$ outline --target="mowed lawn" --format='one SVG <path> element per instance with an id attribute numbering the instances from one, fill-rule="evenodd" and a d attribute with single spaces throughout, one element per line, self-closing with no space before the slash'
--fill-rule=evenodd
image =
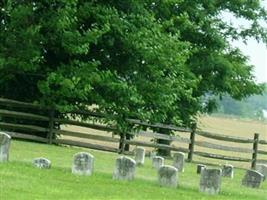
<path id="1" fill-rule="evenodd" d="M 194 200 L 198 199 L 239 200 L 267 200 L 267 182 L 264 182 L 260 189 L 252 189 L 241 186 L 241 181 L 245 171 L 243 170 L 236 170 L 234 180 L 223 178 L 222 183 L 221 193 L 215 196 L 211 196 L 204 194 L 198 192 L 199 177 L 196 173 L 196 165 L 187 163 L 185 167 L 185 172 L 179 174 L 179 185 L 176 189 L 170 188 L 163 188 L 158 185 L 157 180 L 157 174 L 151 165 L 151 160 L 146 158 L 145 166 L 137 168 L 135 181 L 129 182 L 112 180 L 112 173 L 114 168 L 115 160 L 119 155 L 114 153 L 109 153 L 87 149 L 71 147 L 65 147 L 18 141 L 13 140 L 11 145 L 10 162 L 4 163 L 0 163 L 0 200 L 45 200 L 49 199 L 54 200 L 64 200 L 109 199 L 175 199 L 179 200 L 190 199 Z M 71 167 L 73 154 L 81 151 L 85 151 L 95 155 L 95 170 L 93 175 L 89 177 L 79 176 L 71 174 Z M 42 156 L 52 160 L 52 168 L 48 170 L 42 170 L 33 167 L 31 163 L 33 158 Z M 166 163 L 171 164 L 170 159 Z"/>

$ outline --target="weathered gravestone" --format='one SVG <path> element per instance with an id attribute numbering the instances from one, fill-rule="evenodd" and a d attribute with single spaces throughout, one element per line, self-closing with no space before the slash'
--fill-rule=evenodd
<path id="1" fill-rule="evenodd" d="M 177 167 L 178 172 L 183 172 L 184 170 L 184 162 L 185 154 L 181 152 L 175 152 L 173 155 L 173 165 L 176 169 Z"/>
<path id="2" fill-rule="evenodd" d="M 157 157 L 157 152 L 153 151 L 150 151 L 149 154 L 149 158 L 152 160 L 156 155 Z"/>
<path id="3" fill-rule="evenodd" d="M 166 165 L 161 167 L 160 167 L 158 171 L 158 181 L 160 185 L 160 186 L 169 187 L 177 187 L 178 182 L 177 179 L 177 168 L 176 168 L 172 166 Z"/>
<path id="4" fill-rule="evenodd" d="M 9 135 L 3 132 L 0 132 L 0 162 L 3 162 L 8 161 L 9 157 L 9 150 L 11 138 Z"/>
<path id="5" fill-rule="evenodd" d="M 115 169 L 113 173 L 113 179 L 120 180 L 127 180 L 129 181 L 134 179 L 135 173 L 136 164 L 135 160 L 134 160 L 130 158 L 125 156 L 122 156 L 116 159 Z"/>
<path id="6" fill-rule="evenodd" d="M 264 177 L 263 181 L 264 179 L 264 182 L 267 178 L 267 164 L 256 164 L 256 171 L 260 172 Z"/>
<path id="7" fill-rule="evenodd" d="M 201 172 L 205 167 L 206 169 L 206 165 L 201 164 L 197 164 L 197 174 L 201 174 Z"/>
<path id="8" fill-rule="evenodd" d="M 199 188 L 200 192 L 202 192 L 213 195 L 219 193 L 221 185 L 221 173 L 222 175 L 221 169 L 210 169 L 204 168 L 203 170 L 202 168 L 200 182 Z"/>
<path id="9" fill-rule="evenodd" d="M 233 165 L 228 164 L 224 164 L 226 165 L 223 165 L 222 170 L 222 176 L 225 177 L 233 178 L 234 176 L 234 169 Z"/>
<path id="10" fill-rule="evenodd" d="M 145 149 L 141 147 L 137 147 L 135 150 L 135 160 L 137 165 L 144 165 L 145 159 Z"/>
<path id="11" fill-rule="evenodd" d="M 89 153 L 83 152 L 78 152 L 80 153 L 76 153 L 74 156 L 72 167 L 72 172 L 73 174 L 84 175 L 88 175 L 88 176 L 92 175 L 94 167 L 94 156 Z"/>
<path id="12" fill-rule="evenodd" d="M 164 165 L 164 158 L 159 156 L 154 156 L 152 159 L 152 165 L 155 169 L 159 170 L 158 169 Z"/>
<path id="13" fill-rule="evenodd" d="M 45 158 L 35 158 L 33 161 L 33 165 L 36 167 L 43 169 L 47 169 L 51 168 L 51 161 Z"/>
<path id="14" fill-rule="evenodd" d="M 255 188 L 259 188 L 261 183 L 262 182 L 264 177 L 261 173 L 254 170 L 247 170 L 245 175 L 243 179 L 242 180 L 242 185 L 247 186 L 245 187 Z"/>

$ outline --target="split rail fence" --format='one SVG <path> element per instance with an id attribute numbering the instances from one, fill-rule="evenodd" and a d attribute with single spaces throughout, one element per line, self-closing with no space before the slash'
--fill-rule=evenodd
<path id="1" fill-rule="evenodd" d="M 79 132 L 67 130 L 57 129 L 55 125 L 73 125 L 103 131 L 106 133 L 118 133 L 116 127 L 97 123 L 71 119 L 67 119 L 63 117 L 59 118 L 55 117 L 55 110 L 45 108 L 39 105 L 23 102 L 8 99 L 0 98 L 0 130 L 7 132 L 13 138 L 36 141 L 51 144 L 59 144 L 70 145 L 112 152 L 125 153 L 130 153 L 123 151 L 125 144 L 153 148 L 165 149 L 187 153 L 187 161 L 192 162 L 195 155 L 201 157 L 212 159 L 217 159 L 231 161 L 245 162 L 250 163 L 251 168 L 254 168 L 257 162 L 267 162 L 267 160 L 257 158 L 260 155 L 267 155 L 267 140 L 260 139 L 260 133 L 255 133 L 253 138 L 248 138 L 229 136 L 202 131 L 197 129 L 193 129 L 157 123 L 151 124 L 134 119 L 127 119 L 129 123 L 151 129 L 155 128 L 166 129 L 179 133 L 180 134 L 169 135 L 148 131 L 139 131 L 136 133 L 127 133 L 135 135 L 130 139 L 126 139 L 125 134 L 120 138 L 108 135 L 93 134 L 89 132 Z M 236 152 L 249 155 L 245 157 L 233 156 L 226 154 L 208 153 L 205 151 L 194 150 L 197 147 L 228 152 Z M 87 116 L 99 118 L 103 118 L 108 117 L 102 114 L 83 110 L 70 113 L 65 113 L 65 115 L 72 115 Z M 210 139 L 238 144 L 249 144 L 252 148 L 221 144 L 209 142 Z M 172 145 L 159 144 L 154 141 L 159 139 L 183 144 L 185 145 Z M 87 142 L 87 139 L 94 141 L 103 141 L 107 143 L 111 143 L 114 145 L 101 145 L 96 142 Z M 149 138 L 151 140 L 136 140 L 138 136 Z M 209 140 L 196 140 L 196 136 L 200 136 Z M 54 134 L 62 136 L 67 136 L 68 139 L 59 137 L 54 138 Z M 187 134 L 188 137 L 181 137 L 182 134 Z M 78 141 L 69 138 L 79 138 Z M 36 135 L 26 134 L 30 132 Z M 12 120 L 7 122 L 7 118 Z M 35 125 L 39 123 L 41 125 Z"/>

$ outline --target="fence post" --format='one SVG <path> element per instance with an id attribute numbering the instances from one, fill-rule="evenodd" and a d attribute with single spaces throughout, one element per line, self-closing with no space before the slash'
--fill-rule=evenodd
<path id="1" fill-rule="evenodd" d="M 49 112 L 49 125 L 48 129 L 49 127 L 48 134 L 48 143 L 51 144 L 52 144 L 53 140 L 53 136 L 54 122 L 54 118 L 55 110 L 53 109 L 52 108 Z"/>
<path id="2" fill-rule="evenodd" d="M 257 160 L 258 147 L 259 139 L 259 135 L 260 134 L 256 133 L 254 135 L 253 149 L 252 158 L 251 165 L 251 169 L 255 169 Z"/>
<path id="3" fill-rule="evenodd" d="M 188 150 L 189 148 L 188 157 L 188 162 L 192 162 L 194 150 L 195 137 L 196 127 L 197 126 L 195 122 L 192 127 L 192 131 L 190 135 L 190 142 L 189 146 Z"/>

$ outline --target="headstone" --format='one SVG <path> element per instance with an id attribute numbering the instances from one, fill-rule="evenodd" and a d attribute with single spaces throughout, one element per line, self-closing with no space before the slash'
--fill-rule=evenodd
<path id="1" fill-rule="evenodd" d="M 256 171 L 260 172 L 264 177 L 263 181 L 264 179 L 264 182 L 267 178 L 267 164 L 256 164 Z"/>
<path id="2" fill-rule="evenodd" d="M 11 138 L 9 135 L 3 132 L 0 132 L 0 162 L 3 162 L 8 161 L 9 157 L 9 150 Z"/>
<path id="3" fill-rule="evenodd" d="M 155 169 L 159 170 L 158 169 L 164 165 L 164 158 L 159 156 L 156 156 L 152 158 L 152 165 Z"/>
<path id="4" fill-rule="evenodd" d="M 36 167 L 43 169 L 47 169 L 51 168 L 51 161 L 45 158 L 35 158 L 33 161 L 33 165 Z"/>
<path id="5" fill-rule="evenodd" d="M 243 179 L 242 180 L 242 185 L 247 186 L 245 187 L 255 188 L 259 188 L 261 183 L 262 182 L 264 177 L 261 173 L 254 170 L 247 170 L 245 175 Z"/>
<path id="6" fill-rule="evenodd" d="M 135 160 L 137 165 L 144 165 L 145 159 L 145 149 L 141 147 L 137 147 L 135 150 Z"/>
<path id="7" fill-rule="evenodd" d="M 206 165 L 201 164 L 197 164 L 197 174 L 201 174 L 201 172 L 205 167 L 206 169 Z"/>
<path id="8" fill-rule="evenodd" d="M 177 152 L 173 154 L 173 166 L 177 168 L 178 172 L 183 172 L 184 170 L 184 162 L 185 154 L 181 152 Z"/>
<path id="9" fill-rule="evenodd" d="M 201 175 L 199 188 L 200 192 L 201 192 L 213 195 L 219 193 L 221 185 L 221 173 L 222 175 L 221 169 L 210 169 L 204 168 L 203 170 L 202 168 Z"/>
<path id="10" fill-rule="evenodd" d="M 167 165 L 163 165 L 165 166 L 160 167 L 158 171 L 158 181 L 160 185 L 160 186 L 169 187 L 177 187 L 178 182 L 177 179 L 177 172 L 178 172 L 177 168 Z"/>
<path id="11" fill-rule="evenodd" d="M 224 164 L 226 165 L 223 165 L 222 170 L 222 176 L 225 177 L 233 178 L 234 176 L 234 169 L 233 165 L 228 164 Z"/>
<path id="12" fill-rule="evenodd" d="M 157 153 L 154 151 L 150 151 L 149 154 L 149 158 L 152 160 L 156 155 L 157 157 Z"/>
<path id="13" fill-rule="evenodd" d="M 136 164 L 135 160 L 134 160 L 130 158 L 125 156 L 122 156 L 116 159 L 115 169 L 113 173 L 113 179 L 120 180 L 129 180 L 129 181 L 134 179 L 135 174 L 135 170 Z"/>
<path id="14" fill-rule="evenodd" d="M 72 167 L 72 172 L 73 174 L 84 175 L 88 175 L 88 176 L 92 175 L 94 167 L 94 156 L 89 153 L 83 152 L 78 152 L 80 153 L 76 153 L 74 156 Z"/>

